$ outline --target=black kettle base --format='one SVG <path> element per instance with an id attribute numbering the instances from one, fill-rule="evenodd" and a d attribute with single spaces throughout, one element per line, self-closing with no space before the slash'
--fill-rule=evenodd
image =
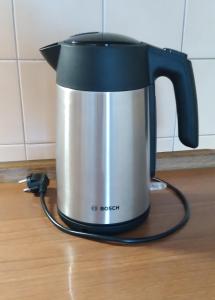
<path id="1" fill-rule="evenodd" d="M 136 227 L 141 224 L 146 220 L 148 216 L 150 211 L 150 206 L 143 214 L 134 219 L 124 222 L 112 224 L 99 224 L 87 223 L 74 220 L 66 216 L 58 209 L 58 213 L 63 222 L 70 228 L 74 230 L 91 233 L 102 234 L 107 234 L 107 235 L 111 234 L 115 234 L 125 232 L 135 228 Z"/>

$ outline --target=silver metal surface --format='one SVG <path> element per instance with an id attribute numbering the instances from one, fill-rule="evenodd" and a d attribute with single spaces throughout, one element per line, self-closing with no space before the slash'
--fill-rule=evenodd
<path id="1" fill-rule="evenodd" d="M 78 221 L 99 224 L 112 224 L 131 220 L 143 214 L 149 206 L 149 152 L 148 129 L 148 92 L 147 88 L 139 90 L 119 92 L 93 92 L 79 91 L 57 86 L 58 93 L 57 106 L 57 174 L 58 208 L 68 217 Z"/>
<path id="2" fill-rule="evenodd" d="M 27 182 L 27 178 L 21 180 L 19 180 L 18 183 L 23 183 Z"/>
<path id="3" fill-rule="evenodd" d="M 155 191 L 162 190 L 167 188 L 167 184 L 161 181 L 157 182 L 153 182 L 153 180 L 150 184 L 150 191 Z"/>

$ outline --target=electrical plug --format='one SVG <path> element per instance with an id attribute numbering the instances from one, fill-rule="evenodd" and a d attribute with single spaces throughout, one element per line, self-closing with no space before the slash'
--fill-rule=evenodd
<path id="1" fill-rule="evenodd" d="M 22 190 L 25 192 L 31 192 L 35 194 L 36 196 L 40 196 L 42 193 L 43 195 L 46 193 L 48 185 L 49 185 L 49 180 L 48 176 L 44 173 L 33 173 L 29 175 L 24 179 L 20 180 L 19 183 L 26 183 L 27 187 Z"/>

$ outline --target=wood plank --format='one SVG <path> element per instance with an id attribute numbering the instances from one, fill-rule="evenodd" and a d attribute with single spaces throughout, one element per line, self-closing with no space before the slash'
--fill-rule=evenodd
<path id="1" fill-rule="evenodd" d="M 0 216 L 0 299 L 5 300 L 49 300 L 56 299 L 67 300 L 71 299 L 80 300 L 122 300 L 138 299 L 151 300 L 186 300 L 191 299 L 200 300 L 204 299 L 211 300 L 215 299 L 215 172 L 215 168 L 204 169 L 173 171 L 161 171 L 158 175 L 174 184 L 183 191 L 190 201 L 192 212 L 191 220 L 186 227 L 176 234 L 162 241 L 146 245 L 128 247 L 109 245 L 86 240 L 66 235 L 54 228 L 43 214 L 38 199 L 31 194 L 23 194 L 20 185 L 13 183 L 0 183 L 0 201 L 1 205 Z M 151 193 L 152 210 L 147 222 L 128 235 L 151 234 L 162 230 L 175 223 L 181 215 L 182 211 L 175 197 L 169 192 L 167 190 Z M 48 202 L 53 206 L 56 200 L 55 182 L 53 180 L 48 193 Z"/>

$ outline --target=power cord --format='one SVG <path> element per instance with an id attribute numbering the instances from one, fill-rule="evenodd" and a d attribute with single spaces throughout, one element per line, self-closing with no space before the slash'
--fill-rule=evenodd
<path id="1" fill-rule="evenodd" d="M 26 182 L 27 186 L 24 190 L 26 192 L 31 192 L 40 197 L 40 201 L 44 212 L 53 225 L 63 232 L 71 235 L 84 238 L 101 242 L 123 245 L 139 244 L 143 244 L 162 239 L 174 233 L 184 227 L 188 221 L 190 217 L 190 210 L 189 205 L 187 200 L 180 190 L 179 190 L 174 186 L 167 182 L 156 178 L 152 179 L 157 182 L 165 182 L 168 188 L 173 191 L 180 201 L 184 209 L 184 214 L 181 220 L 177 224 L 163 232 L 153 235 L 142 237 L 133 238 L 131 237 L 126 237 L 112 236 L 85 232 L 73 230 L 73 229 L 62 225 L 53 217 L 48 208 L 46 204 L 45 197 L 49 183 L 49 179 L 47 175 L 43 173 L 36 173 L 30 175 L 25 179 L 18 182 L 21 183 Z"/>

